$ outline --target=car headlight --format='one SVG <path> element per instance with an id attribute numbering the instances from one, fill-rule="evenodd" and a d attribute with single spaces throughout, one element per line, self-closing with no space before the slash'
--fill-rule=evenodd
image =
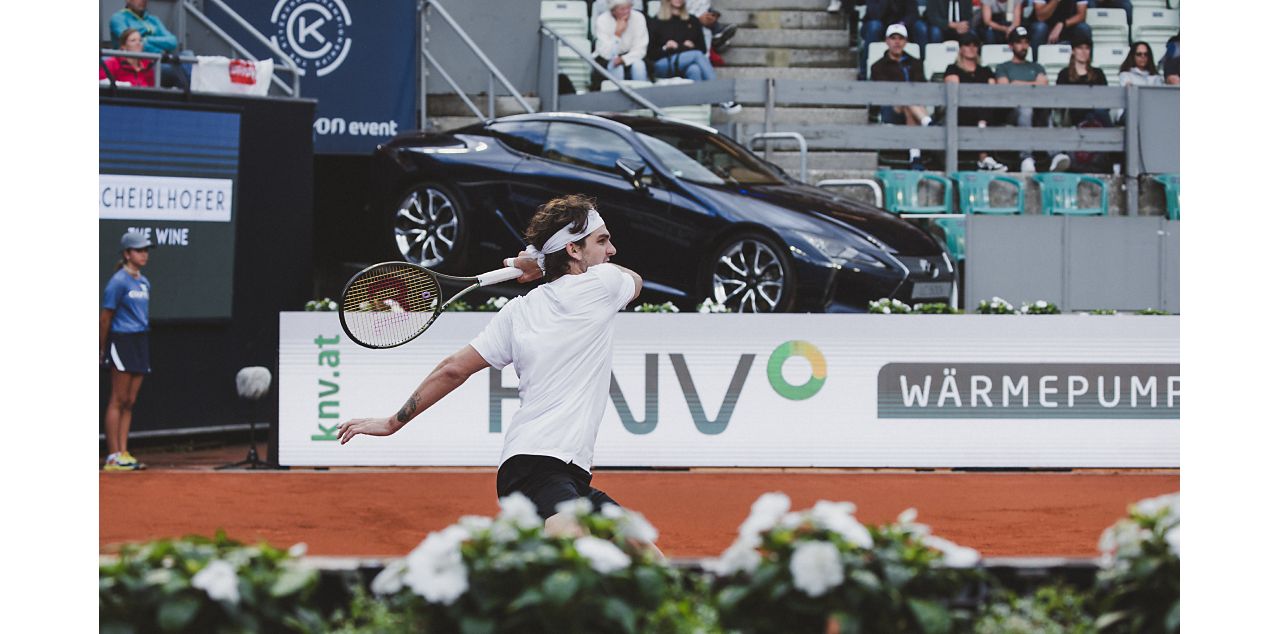
<path id="1" fill-rule="evenodd" d="M 794 232 L 816 251 L 828 258 L 836 265 L 843 266 L 852 263 L 880 268 L 885 268 L 886 264 L 882 262 L 871 254 L 872 247 L 864 242 L 862 242 L 859 249 L 854 239 L 845 239 L 837 240 L 829 237 L 798 231 Z"/>

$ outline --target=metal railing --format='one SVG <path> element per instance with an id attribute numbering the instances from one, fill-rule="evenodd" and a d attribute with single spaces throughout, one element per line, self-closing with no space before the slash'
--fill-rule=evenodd
<path id="1" fill-rule="evenodd" d="M 563 37 L 553 29 L 544 24 L 540 27 L 542 32 L 552 37 L 556 43 L 565 45 L 576 55 L 586 61 L 593 71 L 599 73 L 605 80 L 613 83 L 618 87 L 619 91 L 641 107 L 651 110 L 655 116 L 666 116 L 665 112 L 651 101 L 641 96 L 634 90 L 620 81 L 615 81 L 614 77 L 590 55 L 581 49 L 573 42 Z M 558 76 L 558 50 L 553 59 L 552 76 Z M 558 96 L 553 94 L 552 110 L 558 110 Z"/>
<path id="2" fill-rule="evenodd" d="M 495 78 L 528 114 L 536 112 L 507 78 L 492 62 L 437 0 L 421 0 L 418 6 L 418 12 L 421 28 L 420 49 L 422 60 L 429 64 L 438 72 L 478 119 L 486 122 L 495 118 L 496 110 L 494 83 Z M 489 113 L 487 118 L 428 50 L 429 14 L 433 8 L 486 68 L 489 72 L 488 109 Z M 420 127 L 427 128 L 427 98 L 425 72 L 421 72 L 419 76 L 425 78 L 420 81 Z"/>
<path id="3" fill-rule="evenodd" d="M 221 0 L 202 0 L 217 7 L 227 14 L 234 22 L 270 51 L 274 57 L 283 62 L 275 69 L 292 74 L 291 85 L 286 83 L 272 72 L 272 82 L 292 98 L 301 96 L 300 86 L 301 68 L 272 41 Z M 188 13 L 244 58 L 254 60 L 258 59 L 200 10 L 192 0 L 183 0 L 179 4 L 179 24 L 185 26 L 186 17 Z"/>
<path id="4" fill-rule="evenodd" d="M 765 141 L 767 149 L 769 141 L 782 140 L 795 140 L 799 144 L 800 150 L 800 181 L 807 183 L 809 178 L 808 173 L 807 161 L 808 145 L 803 135 L 797 132 L 765 132 L 752 135 L 748 142 L 748 148 L 754 148 L 756 141 Z"/>

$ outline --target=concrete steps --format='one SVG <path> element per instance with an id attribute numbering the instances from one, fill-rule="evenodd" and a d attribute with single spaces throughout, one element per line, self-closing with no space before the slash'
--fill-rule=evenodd
<path id="1" fill-rule="evenodd" d="M 829 0 L 716 0 L 714 4 L 715 8 L 723 12 L 731 10 L 744 11 L 783 11 L 787 10 L 817 12 L 826 13 L 825 9 L 829 5 Z"/>
<path id="2" fill-rule="evenodd" d="M 854 68 L 857 56 L 846 47 L 834 48 L 775 48 L 742 46 L 738 44 L 738 39 L 744 31 L 740 31 L 730 47 L 721 55 L 727 66 L 749 66 L 829 68 L 840 68 L 845 69 Z"/>
<path id="3" fill-rule="evenodd" d="M 737 24 L 740 29 L 838 29 L 847 34 L 845 23 L 842 15 L 823 12 L 801 11 L 758 10 L 758 11 L 721 9 L 721 19 L 726 23 Z M 746 31 L 741 31 L 735 37 L 734 42 Z"/>
<path id="4" fill-rule="evenodd" d="M 742 28 L 737 33 L 730 46 L 729 51 L 742 47 L 757 47 L 816 50 L 821 49 L 848 49 L 848 32 L 838 29 L 770 28 L 758 28 L 750 29 Z"/>
<path id="5" fill-rule="evenodd" d="M 717 76 L 721 78 L 754 79 L 765 79 L 769 78 L 778 79 L 814 80 L 839 81 L 857 81 L 857 70 L 852 68 L 847 69 L 833 68 L 795 68 L 764 66 L 755 67 L 745 66 L 743 67 L 721 67 L 716 69 Z"/>

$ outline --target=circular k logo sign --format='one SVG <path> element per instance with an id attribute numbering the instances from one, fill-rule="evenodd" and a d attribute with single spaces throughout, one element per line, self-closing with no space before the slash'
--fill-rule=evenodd
<path id="1" fill-rule="evenodd" d="M 351 16 L 343 0 L 278 0 L 273 10 L 271 19 L 276 31 L 273 40 L 304 72 L 314 71 L 317 77 L 322 77 L 336 70 L 346 58 L 351 46 L 349 34 Z"/>

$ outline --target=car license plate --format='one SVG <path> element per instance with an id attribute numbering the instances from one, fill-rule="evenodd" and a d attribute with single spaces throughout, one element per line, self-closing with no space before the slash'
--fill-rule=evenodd
<path id="1" fill-rule="evenodd" d="M 951 290 L 951 283 L 947 282 L 926 282 L 914 284 L 912 291 L 912 299 L 927 298 L 949 298 Z"/>

